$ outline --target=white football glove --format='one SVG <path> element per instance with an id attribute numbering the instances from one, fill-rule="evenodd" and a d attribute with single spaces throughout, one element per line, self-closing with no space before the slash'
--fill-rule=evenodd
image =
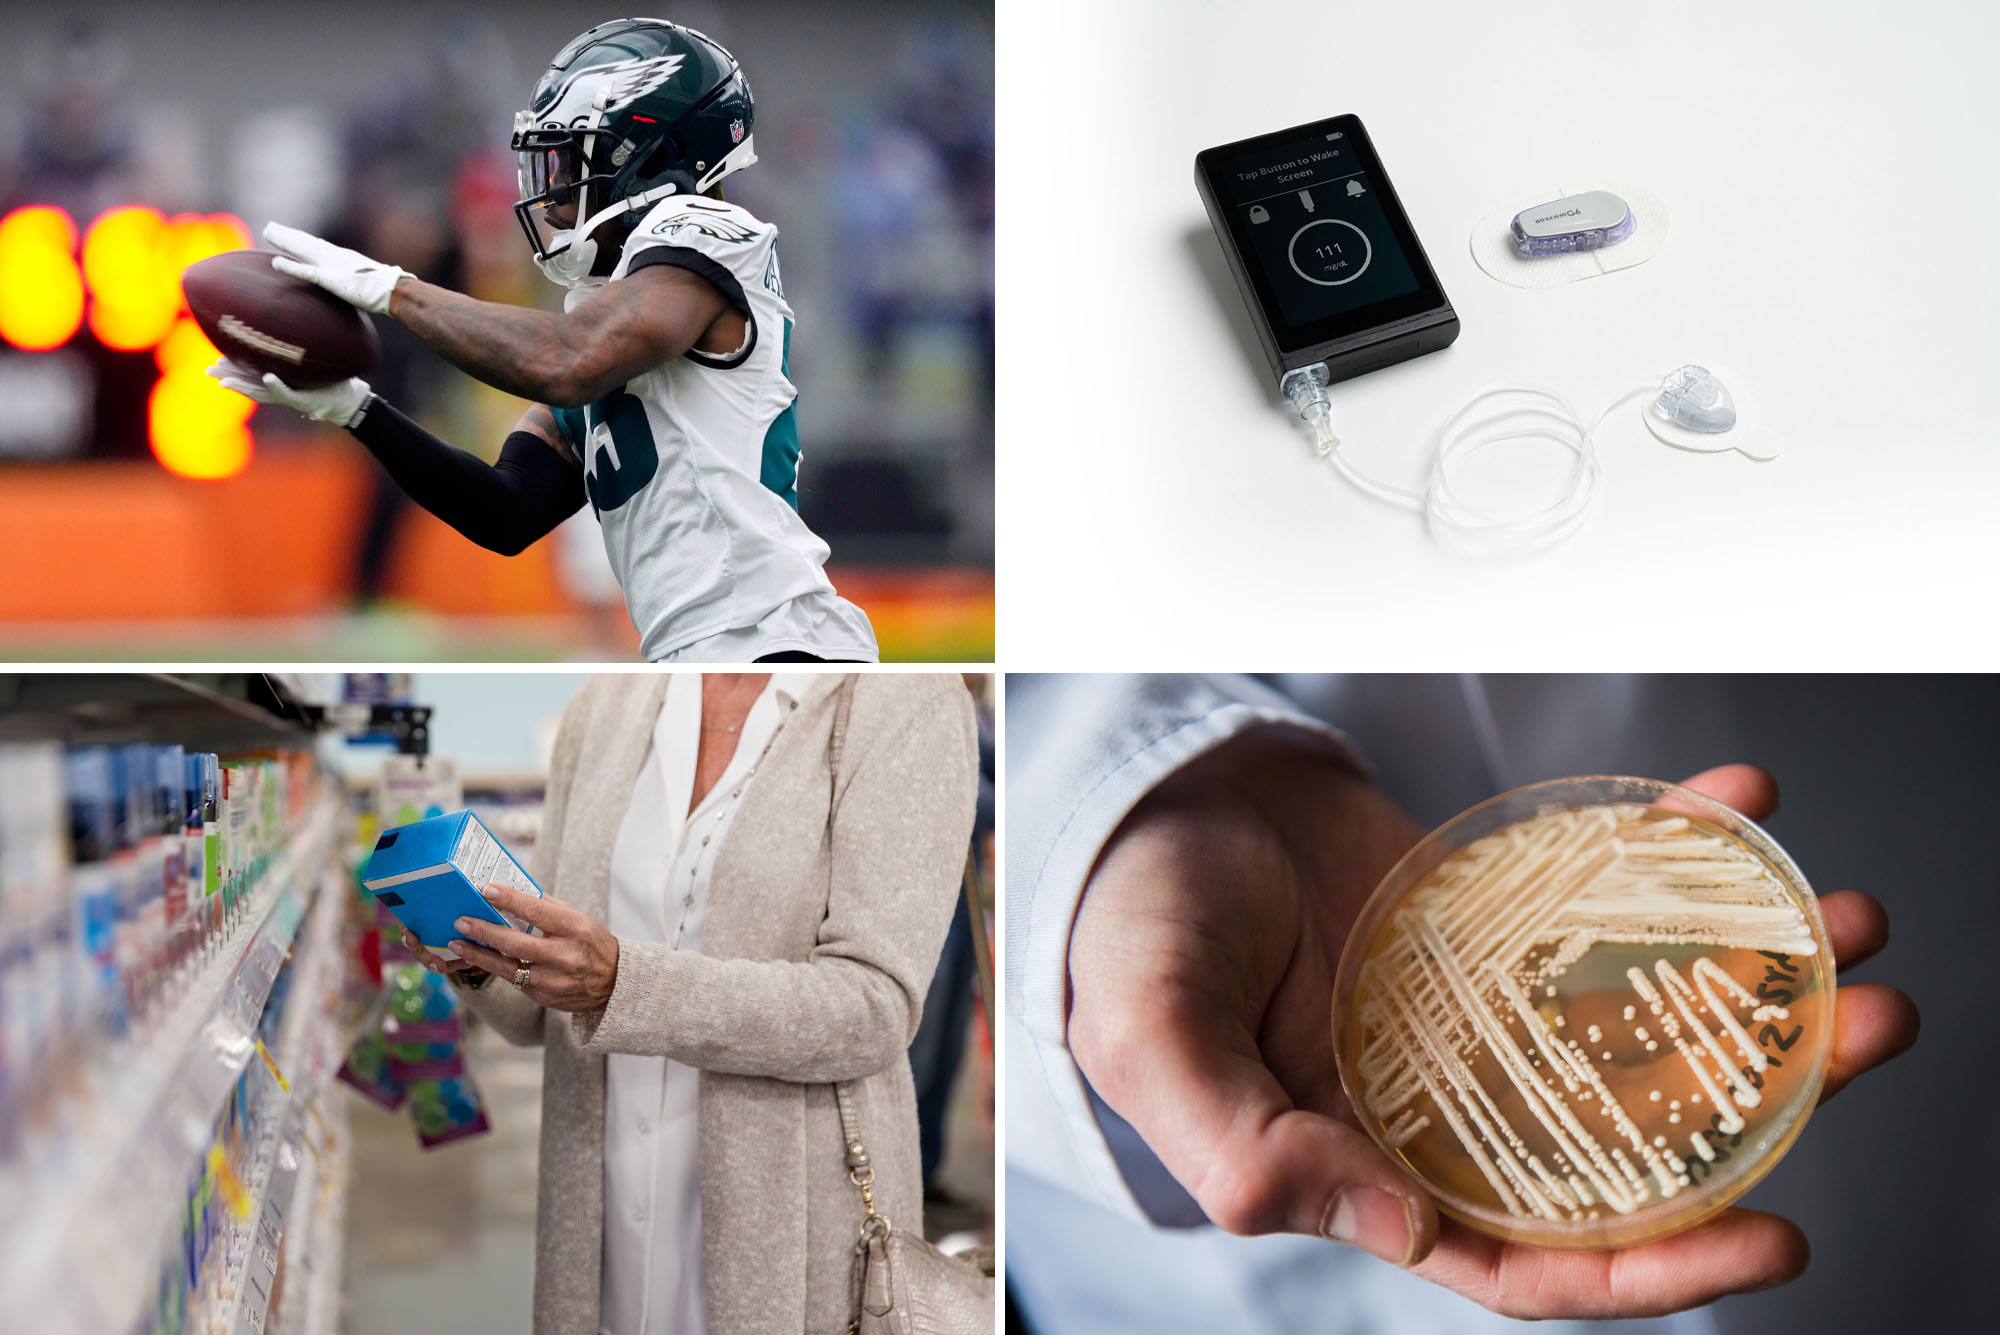
<path id="1" fill-rule="evenodd" d="M 264 239 L 282 255 L 272 263 L 275 270 L 314 283 L 360 309 L 375 313 L 387 313 L 392 290 L 402 278 L 412 276 L 400 268 L 380 263 L 355 251 L 343 248 L 300 230 L 273 221 L 264 228 Z"/>
<path id="2" fill-rule="evenodd" d="M 287 386 L 276 374 L 258 372 L 224 356 L 205 372 L 224 386 L 262 404 L 275 404 L 290 407 L 310 417 L 343 427 L 350 426 L 360 415 L 372 392 L 369 383 L 357 377 L 320 388 L 297 389 Z"/>

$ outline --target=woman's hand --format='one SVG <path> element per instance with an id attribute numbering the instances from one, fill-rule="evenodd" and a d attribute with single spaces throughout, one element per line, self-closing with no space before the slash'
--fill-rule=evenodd
<path id="1" fill-rule="evenodd" d="M 452 978 L 462 981 L 472 974 L 484 971 L 462 959 L 447 959 L 424 947 L 406 927 L 400 930 L 401 941 L 414 955 L 418 963 L 431 972 L 444 974 Z"/>
<path id="2" fill-rule="evenodd" d="M 503 925 L 464 917 L 454 925 L 465 938 L 451 943 L 461 958 L 512 984 L 523 964 L 529 969 L 529 980 L 520 990 L 539 1005 L 566 1012 L 586 1012 L 601 1009 L 609 1000 L 616 980 L 619 951 L 617 938 L 602 924 L 557 900 L 534 897 L 494 883 L 481 888 L 496 911 L 536 927 L 542 935 L 531 935 Z"/>

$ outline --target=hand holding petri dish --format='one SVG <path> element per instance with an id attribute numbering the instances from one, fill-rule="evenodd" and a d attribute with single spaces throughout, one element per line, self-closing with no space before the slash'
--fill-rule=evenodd
<path id="1" fill-rule="evenodd" d="M 1792 861 L 1759 826 L 1710 798 L 1669 783 L 1623 776 L 1562 779 L 1514 790 L 1461 814 L 1424 839 L 1393 868 L 1366 906 L 1341 955 L 1333 1002 L 1335 1060 L 1359 1121 L 1376 1143 L 1435 1198 L 1441 1210 L 1490 1235 L 1551 1248 L 1603 1248 L 1639 1244 L 1689 1227 L 1731 1204 L 1770 1170 L 1798 1135 L 1820 1092 L 1832 1039 L 1834 961 L 1814 894 Z"/>

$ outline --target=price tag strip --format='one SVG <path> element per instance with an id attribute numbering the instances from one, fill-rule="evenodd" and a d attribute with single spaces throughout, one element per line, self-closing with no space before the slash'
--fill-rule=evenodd
<path id="1" fill-rule="evenodd" d="M 235 1287 L 240 1295 L 234 1321 L 229 1328 L 233 1335 L 263 1335 L 279 1270 L 279 1255 L 299 1173 L 299 1113 L 296 1105 L 289 1108 L 267 1181 L 240 1284 Z"/>

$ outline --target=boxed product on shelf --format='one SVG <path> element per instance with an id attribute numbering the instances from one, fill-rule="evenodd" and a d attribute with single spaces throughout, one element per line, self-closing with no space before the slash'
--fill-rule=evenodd
<path id="1" fill-rule="evenodd" d="M 37 1077 L 60 1055 L 69 926 L 66 867 L 66 818 L 62 801 L 62 753 L 54 743 L 0 745 L 0 1159 L 13 1152 L 35 1105 L 46 1105 L 52 1090 L 37 1087 Z"/>
<path id="2" fill-rule="evenodd" d="M 385 826 L 397 826 L 462 808 L 465 804 L 457 760 L 450 757 L 396 755 L 385 756 L 376 788 L 376 812 L 378 820 Z"/>
<path id="3" fill-rule="evenodd" d="M 184 915 L 185 930 L 191 938 L 189 949 L 198 952 L 220 923 L 211 913 L 213 884 L 209 862 L 210 843 L 216 836 L 214 826 L 215 789 L 211 766 L 217 760 L 212 754 L 188 752 L 183 755 L 180 783 L 180 829 L 186 885 Z"/>
<path id="4" fill-rule="evenodd" d="M 77 1040 L 89 1049 L 125 1033 L 126 1015 L 117 948 L 120 873 L 115 861 L 119 846 L 115 772 L 109 747 L 80 747 L 66 753 L 65 772 L 73 853 L 70 893 L 76 910 L 77 989 L 72 1016 Z"/>

